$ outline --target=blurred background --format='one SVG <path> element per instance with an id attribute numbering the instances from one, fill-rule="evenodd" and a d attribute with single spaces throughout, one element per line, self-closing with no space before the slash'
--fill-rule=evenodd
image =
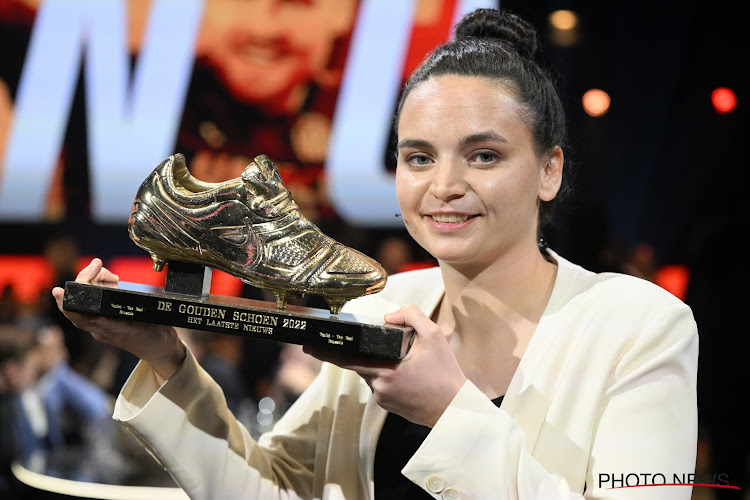
<path id="1" fill-rule="evenodd" d="M 162 285 L 165 274 L 152 271 L 150 258 L 129 240 L 126 227 L 133 196 L 146 175 L 163 159 L 176 152 L 184 153 L 193 176 L 212 182 L 236 178 L 255 156 L 266 153 L 275 163 L 303 213 L 327 234 L 378 259 L 390 273 L 433 265 L 432 258 L 412 242 L 398 219 L 392 180 L 391 118 L 404 80 L 434 46 L 446 40 L 456 19 L 473 8 L 500 5 L 496 0 L 419 0 L 396 2 L 373 0 L 0 0 L 0 408 L 2 467 L 0 490 L 28 496 L 42 493 L 20 488 L 7 466 L 21 456 L 30 469 L 88 481 L 163 483 L 137 445 L 108 423 L 112 401 L 136 360 L 100 345 L 65 322 L 52 303 L 50 288 L 72 278 L 96 255 L 125 281 Z M 537 26 L 546 61 L 558 84 L 568 116 L 567 173 L 574 189 L 544 236 L 552 249 L 591 270 L 624 272 L 658 283 L 693 307 L 701 338 L 699 386 L 701 425 L 697 482 L 738 485 L 744 489 L 695 488 L 693 498 L 741 498 L 747 491 L 749 432 L 740 406 L 750 381 L 748 330 L 739 316 L 750 297 L 748 267 L 738 261 L 748 244 L 749 178 L 741 137 L 748 133 L 745 21 L 738 1 L 651 1 L 503 0 L 501 4 Z M 295 347 L 185 330 L 182 335 L 223 387 L 233 409 L 255 435 L 270 427 L 316 374 L 318 365 Z M 273 300 L 233 277 L 214 270 L 212 293 Z M 9 430 L 19 412 L 30 415 L 25 444 Z M 104 469 L 67 470 L 70 462 L 104 464 Z M 91 444 L 104 441 L 112 445 L 91 459 Z M 313 296 L 305 305 L 322 307 Z"/>

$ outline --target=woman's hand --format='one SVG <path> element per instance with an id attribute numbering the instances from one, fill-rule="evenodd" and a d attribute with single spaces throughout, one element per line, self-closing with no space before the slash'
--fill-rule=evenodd
<path id="1" fill-rule="evenodd" d="M 150 363 L 156 374 L 159 383 L 163 383 L 178 370 L 185 358 L 185 348 L 173 327 L 118 319 L 101 316 L 86 315 L 67 311 L 62 308 L 64 293 L 63 288 L 55 287 L 52 293 L 61 312 L 77 327 L 92 334 L 96 340 L 121 348 Z M 119 277 L 103 267 L 100 259 L 96 258 L 77 275 L 76 282 L 81 283 L 104 285 L 116 285 Z"/>
<path id="2" fill-rule="evenodd" d="M 373 392 L 375 400 L 380 406 L 415 423 L 433 427 L 467 379 L 460 367 L 440 327 L 432 321 L 413 305 L 406 305 L 396 312 L 384 316 L 387 323 L 412 326 L 416 333 L 412 347 L 403 359 L 393 362 L 353 356 L 323 348 L 305 347 L 305 351 L 317 358 L 357 372 L 368 384 Z"/>

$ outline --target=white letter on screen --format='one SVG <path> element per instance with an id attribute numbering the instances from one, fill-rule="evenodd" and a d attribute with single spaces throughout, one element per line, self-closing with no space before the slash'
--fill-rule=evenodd
<path id="1" fill-rule="evenodd" d="M 350 47 L 334 118 L 325 174 L 328 195 L 337 213 L 350 223 L 361 226 L 378 227 L 399 226 L 404 223 L 393 215 L 399 212 L 393 176 L 386 171 L 384 163 L 392 116 L 400 90 L 403 69 L 413 22 L 416 0 L 363 0 L 360 4 L 358 16 Z M 466 13 L 480 7 L 496 7 L 499 2 L 487 0 L 458 0 L 453 19 L 459 19 Z"/>
<path id="2" fill-rule="evenodd" d="M 58 161 L 83 52 L 86 46 L 85 78 L 90 179 L 92 191 L 92 215 L 99 220 L 120 222 L 128 218 L 133 196 L 140 183 L 155 165 L 171 153 L 183 107 L 194 56 L 194 46 L 203 12 L 204 0 L 154 0 L 141 50 L 131 83 L 126 33 L 127 23 L 127 8 L 124 0 L 49 0 L 40 4 L 19 86 L 0 184 L 0 217 L 21 220 L 39 220 L 43 218 L 54 167 Z"/>

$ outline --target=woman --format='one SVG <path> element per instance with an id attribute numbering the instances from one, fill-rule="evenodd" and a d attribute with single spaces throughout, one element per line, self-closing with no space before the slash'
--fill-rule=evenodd
<path id="1" fill-rule="evenodd" d="M 437 258 L 440 267 L 393 276 L 383 292 L 352 301 L 345 310 L 372 315 L 384 314 L 387 322 L 413 326 L 417 334 L 410 352 L 398 363 L 381 363 L 308 348 L 328 365 L 273 429 L 256 444 L 230 414 L 219 391 L 168 327 L 134 325 L 68 314 L 73 321 L 99 338 L 129 350 L 143 359 L 121 392 L 114 417 L 132 429 L 193 498 L 445 498 L 449 499 L 690 498 L 691 486 L 624 487 L 677 481 L 694 471 L 697 428 L 695 388 L 698 334 L 689 309 L 674 297 L 645 281 L 616 274 L 595 275 L 538 245 L 539 224 L 562 184 L 564 121 L 561 104 L 549 76 L 533 61 L 537 40 L 531 26 L 511 14 L 482 10 L 466 17 L 457 29 L 457 40 L 437 49 L 409 79 L 397 112 L 398 145 L 397 194 L 406 226 L 415 240 Z M 97 259 L 79 275 L 79 281 L 115 281 Z M 53 292 L 61 305 L 62 289 Z"/>

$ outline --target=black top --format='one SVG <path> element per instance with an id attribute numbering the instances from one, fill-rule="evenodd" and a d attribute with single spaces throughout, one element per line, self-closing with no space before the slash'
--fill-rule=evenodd
<path id="1" fill-rule="evenodd" d="M 404 500 L 430 499 L 434 498 L 400 473 L 406 464 L 416 452 L 432 428 L 413 423 L 394 413 L 388 413 L 377 445 L 374 466 L 374 487 L 376 500 Z M 503 396 L 491 400 L 495 405 L 500 407 Z"/>

